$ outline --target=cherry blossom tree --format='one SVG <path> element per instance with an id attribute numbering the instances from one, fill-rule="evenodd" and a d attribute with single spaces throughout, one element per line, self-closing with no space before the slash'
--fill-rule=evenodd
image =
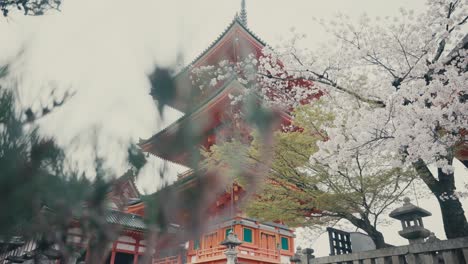
<path id="1" fill-rule="evenodd" d="M 290 43 L 266 52 L 265 61 L 260 63 L 258 74 L 270 80 L 272 84 L 293 79 L 303 78 L 314 82 L 316 88 L 324 93 L 322 99 L 327 102 L 326 106 L 335 116 L 333 124 L 322 127 L 329 139 L 319 144 L 320 150 L 311 157 L 310 162 L 327 164 L 331 173 L 335 173 L 358 156 L 373 159 L 384 157 L 392 162 L 394 167 L 414 167 L 421 178 L 438 200 L 442 213 L 446 236 L 450 238 L 468 236 L 468 224 L 455 187 L 453 164 L 457 151 L 467 146 L 468 109 L 467 98 L 467 58 L 468 38 L 463 27 L 468 19 L 466 2 L 458 0 L 443 0 L 439 1 L 428 1 L 426 10 L 417 16 L 413 11 L 400 8 L 400 18 L 372 18 L 364 14 L 357 23 L 344 16 L 338 16 L 336 20 L 327 23 L 320 21 L 335 38 L 334 45 L 314 53 L 297 47 L 302 35 L 295 33 Z M 437 166 L 436 176 L 430 172 L 429 166 Z M 281 61 L 283 65 L 274 67 L 274 61 Z"/>

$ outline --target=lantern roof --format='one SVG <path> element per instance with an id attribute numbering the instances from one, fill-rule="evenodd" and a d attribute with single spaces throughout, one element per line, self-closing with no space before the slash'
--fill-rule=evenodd
<path id="1" fill-rule="evenodd" d="M 392 211 L 389 215 L 391 217 L 398 220 L 412 220 L 416 217 L 423 217 L 430 216 L 433 214 L 428 211 L 424 209 L 417 206 L 413 205 L 408 197 L 404 197 L 404 205 Z"/>
<path id="2" fill-rule="evenodd" d="M 225 240 L 223 240 L 220 244 L 229 247 L 227 248 L 231 248 L 239 245 L 243 243 L 238 239 L 237 235 L 234 234 L 231 229 L 228 234 Z"/>

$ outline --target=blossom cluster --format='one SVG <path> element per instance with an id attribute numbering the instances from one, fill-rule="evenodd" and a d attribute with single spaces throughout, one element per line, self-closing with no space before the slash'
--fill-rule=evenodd
<path id="1" fill-rule="evenodd" d="M 315 53 L 299 49 L 297 43 L 304 37 L 296 32 L 291 41 L 267 53 L 266 59 L 281 61 L 280 67 L 270 63 L 262 63 L 263 71 L 285 78 L 282 69 L 295 74 L 287 77 L 311 79 L 322 93 L 323 107 L 334 115 L 333 124 L 321 128 L 326 131 L 329 140 L 319 143 L 320 150 L 311 157 L 311 162 L 327 163 L 332 172 L 344 167 L 352 167 L 356 156 L 368 157 L 370 162 L 378 160 L 395 167 L 408 167 L 419 161 L 436 166 L 448 174 L 453 172 L 452 162 L 456 149 L 467 143 L 466 127 L 468 129 L 467 78 L 467 51 L 457 44 L 464 38 L 462 27 L 466 20 L 466 9 L 464 1 L 428 1 L 426 11 L 418 15 L 402 8 L 400 18 L 371 19 L 366 14 L 355 24 L 347 16 L 338 16 L 336 20 L 328 24 L 321 22 L 336 38 L 335 46 Z M 307 95 L 297 92 L 299 98 L 289 97 L 297 103 Z"/>

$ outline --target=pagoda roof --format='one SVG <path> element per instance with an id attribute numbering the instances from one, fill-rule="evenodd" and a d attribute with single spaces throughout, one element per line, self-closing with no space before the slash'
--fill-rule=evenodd
<path id="1" fill-rule="evenodd" d="M 167 127 L 148 139 L 144 140 L 140 139 L 138 144 L 141 149 L 154 155 L 171 161 L 178 164 L 190 167 L 190 163 L 188 158 L 191 153 L 186 152 L 193 146 L 198 146 L 201 142 L 205 133 L 218 124 L 219 120 L 214 120 L 216 109 L 223 110 L 226 103 L 228 103 L 230 94 L 245 88 L 242 84 L 233 78 L 231 78 L 222 85 L 216 92 L 206 99 L 193 110 L 180 118 Z"/>
<path id="2" fill-rule="evenodd" d="M 128 169 L 123 175 L 114 180 L 113 184 L 112 185 L 112 189 L 108 192 L 111 192 L 117 188 L 121 187 L 126 183 L 128 183 L 128 185 L 132 190 L 137 197 L 141 196 L 141 194 L 135 182 L 136 176 L 135 171 L 132 169 Z"/>
<path id="3" fill-rule="evenodd" d="M 142 215 L 144 214 L 145 200 L 150 197 L 154 199 L 159 199 L 163 189 L 168 189 L 170 188 L 175 191 L 182 191 L 189 188 L 195 184 L 196 174 L 193 170 L 189 169 L 184 174 L 186 176 L 177 180 L 171 184 L 163 187 L 152 194 L 142 195 L 142 197 L 134 200 L 127 204 L 126 212 L 131 213 L 137 213 Z"/>
<path id="4" fill-rule="evenodd" d="M 197 151 L 210 131 L 218 126 L 222 121 L 219 114 L 225 111 L 227 105 L 231 103 L 230 95 L 239 93 L 246 87 L 234 78 L 226 80 L 223 85 L 190 112 L 181 117 L 164 129 L 147 139 L 140 139 L 138 145 L 144 152 L 148 152 L 158 157 L 189 168 L 194 167 L 189 158 L 195 154 L 193 151 Z M 280 109 L 276 109 L 278 115 L 281 119 L 290 121 L 291 119 L 288 113 Z"/>
<path id="5" fill-rule="evenodd" d="M 114 224 L 124 227 L 125 229 L 129 229 L 138 231 L 142 231 L 142 232 L 147 230 L 146 224 L 145 223 L 143 217 L 139 216 L 140 215 L 128 213 L 115 210 L 110 210 L 106 213 L 105 217 L 107 223 Z"/>
<path id="6" fill-rule="evenodd" d="M 235 16 L 233 20 L 231 22 L 225 29 L 218 37 L 216 40 L 215 40 L 201 53 L 186 66 L 182 68 L 179 72 L 178 71 L 175 77 L 176 77 L 184 73 L 193 68 L 193 64 L 194 65 L 210 52 L 210 50 L 214 48 L 227 34 L 230 30 L 236 26 L 240 27 L 244 30 L 259 43 L 263 46 L 267 46 L 267 44 L 245 25 L 240 21 L 238 16 Z"/>
<path id="7" fill-rule="evenodd" d="M 253 54 L 259 57 L 263 49 L 267 44 L 262 40 L 242 23 L 236 16 L 222 33 L 200 54 L 190 63 L 179 71 L 174 77 L 176 93 L 175 99 L 169 103 L 170 106 L 182 112 L 186 113 L 191 111 L 199 105 L 202 100 L 193 100 L 198 96 L 199 88 L 194 86 L 190 77 L 192 69 L 199 67 L 211 65 L 216 65 L 220 62 L 226 60 L 236 62 L 244 60 L 249 54 Z M 209 96 L 209 93 L 203 96 Z"/>

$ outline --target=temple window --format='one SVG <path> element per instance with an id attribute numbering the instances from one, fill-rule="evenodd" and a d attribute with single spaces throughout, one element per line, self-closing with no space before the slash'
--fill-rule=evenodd
<path id="1" fill-rule="evenodd" d="M 284 250 L 289 250 L 289 238 L 285 237 L 281 237 L 281 249 Z"/>
<path id="2" fill-rule="evenodd" d="M 204 243 L 203 247 L 206 248 L 212 248 L 217 247 L 219 243 L 218 244 L 217 236 L 217 232 L 215 232 L 205 235 L 204 239 Z"/>
<path id="3" fill-rule="evenodd" d="M 248 228 L 243 228 L 243 241 L 245 242 L 252 243 L 253 241 L 252 229 Z"/>
<path id="4" fill-rule="evenodd" d="M 232 229 L 233 228 L 227 228 L 225 231 L 225 237 L 223 238 L 227 238 L 227 237 L 230 231 L 231 233 Z"/>
<path id="5" fill-rule="evenodd" d="M 199 239 L 195 239 L 197 240 L 194 240 L 193 249 L 196 250 L 200 249 L 200 243 Z"/>

